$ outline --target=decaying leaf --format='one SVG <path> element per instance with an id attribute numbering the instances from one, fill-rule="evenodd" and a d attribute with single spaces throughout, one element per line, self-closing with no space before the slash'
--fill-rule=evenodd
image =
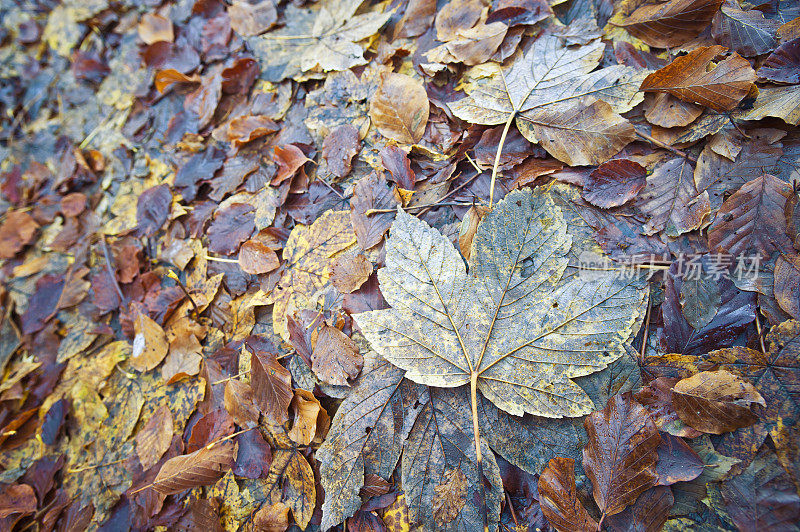
<path id="1" fill-rule="evenodd" d="M 147 470 L 157 463 L 168 449 L 173 437 L 173 425 L 172 414 L 165 404 L 157 410 L 155 414 L 136 435 L 136 451 L 143 470 Z"/>
<path id="2" fill-rule="evenodd" d="M 398 142 L 410 144 L 418 142 L 424 133 L 429 114 L 428 96 L 422 84 L 412 77 L 403 74 L 389 73 L 381 76 L 377 92 L 370 102 L 369 116 L 379 131 L 385 136 Z"/>
<path id="3" fill-rule="evenodd" d="M 212 484 L 222 477 L 231 466 L 236 450 L 236 444 L 228 440 L 210 446 L 204 447 L 190 454 L 177 456 L 164 463 L 152 484 L 152 489 L 163 495 L 178 493 L 182 491 L 204 485 Z"/>
<path id="4" fill-rule="evenodd" d="M 656 473 L 657 449 L 661 441 L 658 431 L 646 410 L 632 399 L 630 393 L 611 397 L 606 408 L 587 417 L 584 422 L 590 442 L 584 449 L 584 466 L 592 483 L 594 497 L 603 515 L 612 515 L 620 512 L 635 501 L 642 492 L 655 485 L 658 477 Z"/>
<path id="5" fill-rule="evenodd" d="M 673 389 L 673 403 L 676 411 L 685 423 L 699 431 L 715 434 L 719 434 L 748 426 L 756 421 L 757 417 L 750 409 L 751 404 L 756 403 L 765 406 L 764 399 L 751 384 L 725 370 L 720 370 L 713 372 L 702 372 L 678 382 Z"/>
<path id="6" fill-rule="evenodd" d="M 366 282 L 373 270 L 373 266 L 364 255 L 359 254 L 354 256 L 348 255 L 341 255 L 335 259 L 332 268 L 331 282 L 336 289 L 343 293 L 348 294 L 353 292 Z"/>
<path id="7" fill-rule="evenodd" d="M 314 342 L 311 359 L 313 372 L 323 381 L 335 385 L 348 385 L 348 379 L 355 378 L 360 371 L 364 361 L 355 342 L 337 328 L 323 323 Z"/>
<path id="8" fill-rule="evenodd" d="M 133 348 L 130 360 L 130 364 L 139 371 L 148 371 L 153 369 L 161 363 L 168 353 L 169 346 L 165 332 L 159 325 L 148 316 L 144 314 L 139 314 L 134 321 L 134 327 L 135 335 L 133 343 Z"/>
<path id="9" fill-rule="evenodd" d="M 291 374 L 276 360 L 274 354 L 256 352 L 252 353 L 251 366 L 251 385 L 256 404 L 265 417 L 274 423 L 282 424 L 288 421 L 288 409 L 292 399 Z"/>
<path id="10" fill-rule="evenodd" d="M 663 48 L 672 47 L 682 44 L 699 35 L 709 24 L 724 0 L 670 0 L 662 3 L 650 2 L 632 2 L 631 5 L 637 7 L 634 11 L 625 15 L 619 13 L 609 22 L 613 24 L 624 28 L 631 34 L 652 46 Z"/>
<path id="11" fill-rule="evenodd" d="M 436 495 L 432 502 L 434 521 L 442 527 L 453 521 L 460 512 L 466 502 L 465 499 L 467 492 L 467 480 L 461 469 L 452 469 L 448 472 L 444 473 L 444 481 L 442 484 L 435 486 Z"/>
<path id="12" fill-rule="evenodd" d="M 543 471 L 539 479 L 538 486 L 543 513 L 554 528 L 559 531 L 586 530 L 594 530 L 598 528 L 597 524 L 589 515 L 577 496 L 574 468 L 574 460 L 569 458 L 553 458 Z"/>
<path id="13" fill-rule="evenodd" d="M 641 91 L 665 91 L 683 100 L 721 111 L 733 110 L 747 94 L 757 77 L 749 62 L 735 53 L 711 66 L 725 50 L 721 45 L 697 48 L 685 56 L 677 58 L 667 66 L 651 74 L 642 82 Z"/>

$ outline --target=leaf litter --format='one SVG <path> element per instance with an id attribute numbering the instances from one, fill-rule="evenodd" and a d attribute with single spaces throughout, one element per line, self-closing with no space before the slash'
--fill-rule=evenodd
<path id="1" fill-rule="evenodd" d="M 784 0 L 762 5 L 716 0 L 430 2 L 218 0 L 146 2 L 0 2 L 0 413 L 0 517 L 4 529 L 349 530 L 796 530 L 800 515 L 798 400 L 800 323 L 798 169 L 800 9 Z"/>

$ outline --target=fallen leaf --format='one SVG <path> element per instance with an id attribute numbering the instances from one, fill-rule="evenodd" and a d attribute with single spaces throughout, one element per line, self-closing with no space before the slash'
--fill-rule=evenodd
<path id="1" fill-rule="evenodd" d="M 269 505 L 265 503 L 253 517 L 253 524 L 258 531 L 265 532 L 284 532 L 289 527 L 289 521 L 288 514 L 290 508 L 281 502 Z"/>
<path id="2" fill-rule="evenodd" d="M 777 44 L 776 31 L 780 25 L 778 21 L 765 18 L 763 13 L 758 9 L 743 10 L 737 5 L 730 3 L 724 3 L 713 19 L 711 32 L 716 42 L 738 52 L 747 57 L 761 55 L 773 50 Z"/>
<path id="3" fill-rule="evenodd" d="M 316 9 L 289 7 L 284 12 L 285 27 L 246 40 L 263 65 L 263 75 L 268 81 L 277 82 L 290 77 L 296 77 L 307 71 L 331 71 L 346 70 L 367 62 L 363 57 L 363 49 L 359 42 L 378 32 L 391 16 L 391 12 L 383 13 L 372 11 L 356 14 L 363 0 L 348 0 L 341 2 L 325 0 Z"/>
<path id="4" fill-rule="evenodd" d="M 539 478 L 538 487 L 542 511 L 552 526 L 559 531 L 596 530 L 599 526 L 590 516 L 577 496 L 574 467 L 575 461 L 570 458 L 559 458 L 552 458 L 548 465 L 542 472 Z"/>
<path id="5" fill-rule="evenodd" d="M 765 174 L 746 183 L 721 205 L 713 224 L 708 229 L 709 248 L 738 257 L 759 255 L 763 260 L 771 256 L 773 252 L 794 249 L 787 234 L 784 210 L 787 200 L 792 193 L 791 186 L 771 175 Z"/>
<path id="6" fill-rule="evenodd" d="M 674 498 L 670 487 L 658 486 L 647 490 L 638 497 L 635 503 L 619 513 L 609 517 L 606 521 L 610 529 L 616 532 L 656 532 L 661 530 L 670 515 L 670 511 L 674 503 Z"/>
<path id="7" fill-rule="evenodd" d="M 294 418 L 292 427 L 288 434 L 290 439 L 300 445 L 309 445 L 313 442 L 322 442 L 331 422 L 325 410 L 311 392 L 300 389 L 295 390 L 291 405 L 294 412 Z"/>
<path id="8" fill-rule="evenodd" d="M 341 255 L 334 260 L 331 270 L 331 282 L 338 291 L 344 294 L 352 293 L 363 285 L 372 273 L 373 269 L 372 263 L 363 255 Z"/>
<path id="9" fill-rule="evenodd" d="M 583 462 L 588 476 L 592 483 L 593 495 L 603 516 L 619 513 L 634 502 L 639 495 L 657 483 L 656 465 L 658 457 L 656 450 L 661 440 L 657 429 L 644 408 L 633 400 L 631 393 L 613 396 L 604 410 L 590 414 L 583 422 L 590 440 L 583 452 Z"/>
<path id="10" fill-rule="evenodd" d="M 672 485 L 678 482 L 687 482 L 698 478 L 703 472 L 706 466 L 698 455 L 682 438 L 661 432 L 661 443 L 657 449 L 658 457 L 656 468 L 658 479 L 657 485 L 662 486 Z"/>
<path id="11" fill-rule="evenodd" d="M 161 363 L 168 354 L 169 346 L 166 335 L 161 326 L 145 314 L 138 314 L 134 320 L 134 330 L 135 334 L 132 353 L 129 361 L 132 367 L 140 372 L 149 371 L 153 369 Z"/>
<path id="12" fill-rule="evenodd" d="M 758 419 L 750 409 L 750 405 L 756 403 L 766 407 L 764 399 L 751 384 L 725 370 L 702 372 L 678 382 L 673 389 L 673 404 L 676 411 L 687 425 L 706 433 L 719 434 L 732 431 L 752 424 Z"/>
<path id="13" fill-rule="evenodd" d="M 231 379 L 226 384 L 224 394 L 224 404 L 226 409 L 238 426 L 245 428 L 252 428 L 257 426 L 259 421 L 259 410 L 255 403 L 253 388 L 249 384 L 235 379 Z"/>
<path id="14" fill-rule="evenodd" d="M 279 168 L 277 173 L 270 183 L 274 186 L 276 186 L 295 175 L 296 172 L 302 168 L 304 164 L 310 160 L 305 155 L 298 147 L 292 144 L 282 146 L 276 146 L 274 150 L 274 159 Z"/>
<path id="15" fill-rule="evenodd" d="M 647 173 L 644 167 L 634 161 L 623 159 L 609 161 L 601 165 L 590 174 L 583 187 L 582 197 L 589 202 L 599 207 L 606 209 L 623 205 L 635 197 L 645 186 Z"/>
<path id="16" fill-rule="evenodd" d="M 748 93 L 757 76 L 747 60 L 734 53 L 720 62 L 713 63 L 726 51 L 722 46 L 699 47 L 685 56 L 676 58 L 672 63 L 647 76 L 642 83 L 641 91 L 662 91 L 667 92 L 683 100 L 721 111 L 731 111 Z"/>
<path id="17" fill-rule="evenodd" d="M 167 406 L 163 405 L 156 412 L 136 434 L 136 452 L 143 470 L 147 471 L 157 463 L 168 449 L 172 440 L 174 433 L 172 414 Z"/>
<path id="18" fill-rule="evenodd" d="M 348 380 L 356 377 L 362 368 L 364 360 L 359 351 L 357 344 L 340 330 L 327 324 L 323 324 L 314 343 L 311 359 L 313 372 L 324 382 L 335 385 L 348 385 Z"/>
<path id="19" fill-rule="evenodd" d="M 444 527 L 455 519 L 465 504 L 465 498 L 467 494 L 467 480 L 461 469 L 452 469 L 444 473 L 442 483 L 434 487 L 436 494 L 432 502 L 433 514 L 433 519 L 439 526 Z"/>
<path id="20" fill-rule="evenodd" d="M 429 114 L 429 104 L 427 94 L 422 84 L 414 78 L 403 74 L 389 73 L 381 75 L 377 92 L 370 101 L 369 116 L 376 128 L 387 138 L 403 143 L 410 144 L 418 142 L 424 134 Z"/>
<path id="21" fill-rule="evenodd" d="M 0 228 L 0 258 L 5 259 L 13 258 L 16 253 L 22 250 L 24 246 L 30 242 L 39 226 L 36 222 L 27 212 L 15 210 L 6 213 L 5 218 Z"/>
<path id="22" fill-rule="evenodd" d="M 273 354 L 257 352 L 252 352 L 251 365 L 251 385 L 256 404 L 265 417 L 273 423 L 282 424 L 289 420 L 288 409 L 292 399 L 291 375 L 275 358 Z"/>
<path id="23" fill-rule="evenodd" d="M 275 252 L 264 244 L 256 240 L 248 240 L 242 244 L 239 250 L 238 262 L 241 269 L 246 273 L 256 275 L 271 272 L 279 267 L 280 262 Z"/>
<path id="24" fill-rule="evenodd" d="M 270 29 L 277 21 L 277 12 L 274 4 L 272 0 L 260 0 L 257 2 L 250 2 L 247 0 L 235 0 L 232 4 L 228 6 L 227 11 L 230 20 L 231 28 L 240 35 L 244 37 L 249 37 L 261 34 Z"/>
<path id="25" fill-rule="evenodd" d="M 137 27 L 139 37 L 144 43 L 149 45 L 159 41 L 174 42 L 174 33 L 172 23 L 170 20 L 154 13 L 145 13 L 142 17 Z"/>
<path id="26" fill-rule="evenodd" d="M 212 484 L 221 478 L 232 465 L 236 449 L 236 444 L 228 440 L 208 447 L 204 447 L 190 454 L 177 456 L 165 462 L 159 471 L 152 484 L 152 489 L 162 495 L 167 495 L 179 493 L 185 490 Z"/>
<path id="27" fill-rule="evenodd" d="M 322 156 L 326 161 L 329 169 L 333 175 L 342 178 L 347 176 L 350 172 L 352 168 L 351 162 L 353 157 L 359 152 L 361 145 L 358 130 L 352 125 L 348 124 L 344 124 L 333 129 L 325 138 L 322 149 Z"/>
<path id="28" fill-rule="evenodd" d="M 366 250 L 379 244 L 390 227 L 395 216 L 394 210 L 400 202 L 392 195 L 385 178 L 373 172 L 358 181 L 355 185 L 351 202 L 350 220 L 358 242 L 362 249 Z M 388 212 L 373 213 L 374 210 L 380 210 Z"/>
<path id="29" fill-rule="evenodd" d="M 617 114 L 631 109 L 638 101 L 636 93 L 643 76 L 625 66 L 616 66 L 592 72 L 599 63 L 603 45 L 599 42 L 575 48 L 566 47 L 556 36 L 543 36 L 536 40 L 523 56 L 519 56 L 510 66 L 475 84 L 467 90 L 468 97 L 448 105 L 457 117 L 474 124 L 497 125 L 515 120 L 518 129 L 529 141 L 542 144 L 553 156 L 572 165 L 600 164 L 618 152 L 634 138 L 634 131 L 631 125 Z"/>
<path id="30" fill-rule="evenodd" d="M 702 114 L 703 110 L 702 106 L 689 102 L 684 101 L 667 92 L 658 92 L 653 95 L 652 105 L 648 106 L 644 116 L 651 124 L 665 128 L 680 127 L 686 126 L 690 124 Z"/>
<path id="31" fill-rule="evenodd" d="M 26 484 L 13 484 L 4 486 L 0 493 L 0 519 L 5 519 L 9 516 L 15 514 L 25 515 L 35 512 L 37 508 L 37 498 L 32 487 Z"/>
<path id="32" fill-rule="evenodd" d="M 253 206 L 243 203 L 234 203 L 228 207 L 218 211 L 207 233 L 209 241 L 209 251 L 222 254 L 229 255 L 237 251 L 242 243 L 248 240 L 255 228 L 254 219 L 255 215 Z"/>
<path id="33" fill-rule="evenodd" d="M 744 120 L 758 120 L 768 117 L 777 117 L 794 126 L 800 125 L 800 86 L 795 85 L 787 86 L 764 86 L 759 88 L 758 96 L 750 109 L 737 112 L 737 118 Z"/>
<path id="34" fill-rule="evenodd" d="M 782 44 L 769 55 L 757 71 L 759 77 L 775 83 L 782 83 L 795 84 L 800 83 L 800 39 L 796 39 Z"/>
<path id="35" fill-rule="evenodd" d="M 724 0 L 670 0 L 663 3 L 646 3 L 642 6 L 638 3 L 631 3 L 637 8 L 631 13 L 618 13 L 610 20 L 611 24 L 622 27 L 632 35 L 640 39 L 651 46 L 662 48 L 668 48 L 680 45 L 699 35 L 709 24 Z"/>
<path id="36" fill-rule="evenodd" d="M 597 281 L 559 280 L 571 242 L 562 219 L 551 199 L 543 193 L 511 192 L 483 222 L 476 233 L 469 275 L 457 250 L 444 236 L 410 215 L 399 211 L 386 247 L 386 267 L 378 271 L 382 294 L 394 308 L 357 314 L 354 318 L 373 348 L 391 362 L 408 371 L 407 378 L 431 386 L 457 387 L 474 380 L 482 394 L 502 409 L 517 416 L 526 412 L 548 417 L 578 416 L 591 410 L 593 406 L 587 395 L 569 378 L 596 372 L 623 354 L 620 340 L 631 325 L 631 314 L 640 304 L 641 293 L 633 281 L 618 283 L 612 275 L 600 275 Z M 532 261 L 529 277 L 517 277 L 522 261 Z M 580 346 L 567 339 L 581 334 Z M 588 323 L 596 323 L 599 329 L 585 329 Z M 518 321 L 524 314 L 526 326 L 521 328 Z M 601 336 L 594 336 L 593 330 L 605 330 Z M 585 351 L 596 340 L 598 347 Z M 499 241 L 497 234 L 508 235 Z"/>

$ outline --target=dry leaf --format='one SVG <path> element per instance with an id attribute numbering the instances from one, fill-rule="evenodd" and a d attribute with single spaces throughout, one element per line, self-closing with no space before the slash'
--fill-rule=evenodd
<path id="1" fill-rule="evenodd" d="M 403 143 L 411 144 L 419 141 L 424 133 L 429 114 L 429 104 L 427 94 L 422 84 L 414 78 L 403 74 L 391 73 L 382 74 L 377 92 L 370 101 L 369 115 L 373 123 L 381 133 L 388 138 Z"/>
<path id="2" fill-rule="evenodd" d="M 335 385 L 348 385 L 348 379 L 356 378 L 363 365 L 363 358 L 359 352 L 357 344 L 340 330 L 323 323 L 314 344 L 312 356 L 312 368 L 315 374 L 324 382 Z"/>
<path id="3" fill-rule="evenodd" d="M 162 495 L 170 495 L 201 486 L 212 484 L 221 478 L 232 465 L 236 451 L 236 444 L 229 439 L 216 444 L 202 448 L 190 454 L 177 456 L 166 461 L 162 466 L 152 484 L 152 489 Z"/>
<path id="4" fill-rule="evenodd" d="M 372 273 L 373 269 L 372 263 L 363 255 L 342 255 L 336 258 L 331 269 L 331 282 L 336 289 L 342 293 L 348 294 L 353 292 L 363 285 Z"/>
<path id="5" fill-rule="evenodd" d="M 135 334 L 132 353 L 129 361 L 132 367 L 139 371 L 150 371 L 160 364 L 166 356 L 169 350 L 169 346 L 166 335 L 164 331 L 159 324 L 154 321 L 145 314 L 138 314 L 134 320 L 134 330 Z"/>
<path id="6" fill-rule="evenodd" d="M 147 471 L 159 461 L 169 447 L 172 440 L 174 431 L 172 414 L 167 405 L 162 405 L 139 431 L 136 435 L 136 452 L 143 470 Z"/>

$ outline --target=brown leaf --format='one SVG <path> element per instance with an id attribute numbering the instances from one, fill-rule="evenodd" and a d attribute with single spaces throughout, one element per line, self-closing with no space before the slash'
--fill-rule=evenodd
<path id="1" fill-rule="evenodd" d="M 781 23 L 777 20 L 767 19 L 761 11 L 757 9 L 742 10 L 739 5 L 729 2 L 722 5 L 721 10 L 714 16 L 711 33 L 716 42 L 738 52 L 747 57 L 761 55 L 771 51 L 777 45 L 776 32 Z"/>
<path id="2" fill-rule="evenodd" d="M 629 392 L 611 397 L 605 410 L 590 414 L 584 421 L 589 441 L 583 451 L 583 465 L 592 484 L 594 497 L 603 515 L 611 515 L 621 512 L 625 507 L 633 503 L 640 494 L 657 483 L 656 463 L 658 458 L 656 450 L 661 440 L 657 429 L 644 408 L 633 400 Z"/>
<path id="3" fill-rule="evenodd" d="M 267 419 L 276 424 L 282 424 L 289 420 L 288 409 L 292 399 L 291 374 L 275 358 L 274 354 L 254 352 L 251 359 L 251 384 L 256 404 Z"/>
<path id="4" fill-rule="evenodd" d="M 479 224 L 484 216 L 488 214 L 491 210 L 486 206 L 476 205 L 470 207 L 462 220 L 459 230 L 459 236 L 458 241 L 461 252 L 468 261 L 471 257 L 472 245 Z"/>
<path id="5" fill-rule="evenodd" d="M 348 294 L 353 292 L 363 285 L 372 273 L 373 269 L 372 263 L 363 255 L 342 255 L 334 259 L 331 271 L 331 282 L 338 291 L 344 294 Z"/>
<path id="6" fill-rule="evenodd" d="M 209 78 L 203 78 L 200 87 L 185 97 L 184 104 L 185 111 L 196 114 L 198 118 L 198 129 L 203 129 L 211 123 L 222 93 L 222 81 L 220 75 L 213 75 Z"/>
<path id="7" fill-rule="evenodd" d="M 324 439 L 330 426 L 330 419 L 326 411 L 321 405 L 319 401 L 312 393 L 301 389 L 295 390 L 291 405 L 294 412 L 294 418 L 293 425 L 288 434 L 289 438 L 300 445 L 310 445 L 312 442 L 321 443 Z"/>
<path id="8" fill-rule="evenodd" d="M 224 394 L 224 404 L 226 409 L 238 426 L 245 428 L 252 428 L 258 425 L 259 417 L 259 411 L 254 402 L 254 394 L 250 384 L 234 379 L 230 379 L 226 384 Z"/>
<path id="9" fill-rule="evenodd" d="M 746 183 L 721 205 L 713 224 L 708 228 L 708 243 L 711 251 L 727 253 L 735 257 L 760 255 L 762 259 L 769 258 L 775 251 L 789 252 L 794 248 L 787 234 L 784 210 L 787 199 L 792 195 L 792 186 L 769 174 L 765 174 Z"/>
<path id="10" fill-rule="evenodd" d="M 673 407 L 672 400 L 672 389 L 679 379 L 667 377 L 658 377 L 640 390 L 635 395 L 635 399 L 647 409 L 658 429 L 675 436 L 694 438 L 703 434 L 683 423 Z"/>
<path id="11" fill-rule="evenodd" d="M 409 0 L 402 18 L 397 27 L 397 37 L 404 38 L 416 37 L 422 35 L 430 28 L 436 14 L 436 2 L 429 0 Z"/>
<path id="12" fill-rule="evenodd" d="M 144 43 L 149 45 L 159 41 L 174 42 L 174 34 L 171 20 L 154 13 L 145 13 L 142 17 L 137 27 L 138 34 L 140 38 Z"/>
<path id="13" fill-rule="evenodd" d="M 575 461 L 570 458 L 557 457 L 551 459 L 541 474 L 538 482 L 539 500 L 542 511 L 549 522 L 558 532 L 565 532 L 592 530 L 598 530 L 598 525 L 589 515 L 577 496 L 574 467 Z"/>
<path id="14" fill-rule="evenodd" d="M 23 515 L 35 512 L 37 508 L 37 501 L 36 496 L 32 487 L 26 484 L 11 484 L 4 486 L 0 493 L 0 519 L 4 519 L 13 514 L 21 514 Z"/>
<path id="15" fill-rule="evenodd" d="M 416 176 L 411 167 L 410 161 L 406 152 L 397 146 L 389 145 L 382 149 L 380 153 L 381 159 L 381 163 L 391 176 L 391 180 L 400 188 L 407 190 L 413 190 L 416 182 Z"/>
<path id="16" fill-rule="evenodd" d="M 143 470 L 147 471 L 157 463 L 168 449 L 173 437 L 173 416 L 167 405 L 162 405 L 139 431 L 136 435 L 136 452 Z"/>
<path id="17" fill-rule="evenodd" d="M 674 503 L 674 497 L 669 487 L 659 486 L 648 490 L 638 497 L 635 503 L 627 508 L 622 512 L 611 516 L 605 521 L 610 529 L 616 532 L 659 532 L 670 515 L 670 511 Z"/>
<path id="18" fill-rule="evenodd" d="M 144 236 L 151 236 L 163 226 L 169 216 L 172 199 L 172 194 L 169 186 L 164 184 L 146 190 L 138 197 L 136 216 L 138 233 Z"/>
<path id="19" fill-rule="evenodd" d="M 288 513 L 290 508 L 281 502 L 273 504 L 264 504 L 253 517 L 253 525 L 255 530 L 261 532 L 283 532 L 288 529 L 289 522 Z"/>
<path id="20" fill-rule="evenodd" d="M 208 447 L 204 447 L 190 454 L 177 456 L 166 461 L 159 471 L 152 485 L 153 490 L 162 495 L 170 495 L 201 486 L 212 484 L 219 480 L 232 465 L 236 449 L 235 443 L 227 440 Z"/>
<path id="21" fill-rule="evenodd" d="M 276 146 L 274 149 L 274 159 L 278 166 L 278 171 L 270 183 L 274 186 L 279 185 L 294 175 L 304 164 L 310 160 L 305 155 L 298 147 L 292 144 L 282 146 Z"/>
<path id="22" fill-rule="evenodd" d="M 276 253 L 271 249 L 259 241 L 253 240 L 249 240 L 243 243 L 239 251 L 238 261 L 241 269 L 246 273 L 256 275 L 270 272 L 278 268 L 280 263 Z"/>
<path id="23" fill-rule="evenodd" d="M 329 171 L 334 175 L 341 178 L 346 177 L 351 171 L 351 161 L 361 148 L 361 144 L 358 131 L 352 124 L 343 124 L 330 131 L 323 141 L 322 154 L 327 163 Z"/>
<path id="24" fill-rule="evenodd" d="M 720 62 L 713 64 L 725 51 L 724 47 L 717 45 L 697 48 L 685 56 L 676 58 L 672 63 L 647 76 L 639 89 L 646 92 L 660 91 L 669 93 L 683 100 L 706 106 L 715 110 L 728 111 L 733 110 L 748 93 L 757 76 L 747 60 L 734 53 Z"/>
<path id="25" fill-rule="evenodd" d="M 186 452 L 193 452 L 222 439 L 230 435 L 234 432 L 234 420 L 224 408 L 217 408 L 203 415 L 191 428 L 186 446 Z"/>
<path id="26" fill-rule="evenodd" d="M 607 209 L 620 206 L 634 198 L 645 186 L 647 173 L 645 168 L 633 161 L 624 159 L 609 160 L 602 164 L 590 174 L 583 188 L 582 196 L 589 202 L 601 208 Z"/>
<path id="27" fill-rule="evenodd" d="M 16 253 L 23 249 L 24 246 L 30 243 L 39 225 L 34 220 L 27 212 L 21 211 L 10 211 L 6 213 L 5 219 L 0 227 L 0 259 L 4 259 L 13 258 Z"/>
<path id="28" fill-rule="evenodd" d="M 169 346 L 166 335 L 161 326 L 145 314 L 141 313 L 134 318 L 134 328 L 135 334 L 131 357 L 129 360 L 131 366 L 135 369 L 142 372 L 152 370 L 162 362 L 168 353 Z"/>
<path id="29" fill-rule="evenodd" d="M 494 22 L 489 24 L 480 23 L 469 29 L 458 31 L 455 38 L 449 41 L 444 47 L 458 61 L 470 66 L 482 64 L 489 60 L 503 42 L 508 30 L 508 26 L 501 22 Z"/>
<path id="30" fill-rule="evenodd" d="M 237 149 L 258 138 L 266 136 L 279 130 L 279 126 L 272 120 L 266 116 L 258 115 L 246 115 L 232 119 L 229 125 L 228 137 L 232 143 L 233 147 Z"/>
<path id="31" fill-rule="evenodd" d="M 230 17 L 230 24 L 232 29 L 242 36 L 253 36 L 261 34 L 271 28 L 277 21 L 277 12 L 274 4 L 272 0 L 262 0 L 252 3 L 246 0 L 235 0 L 227 9 L 228 16 Z"/>
<path id="32" fill-rule="evenodd" d="M 340 330 L 323 323 L 317 338 L 312 355 L 312 368 L 315 374 L 323 381 L 334 385 L 348 385 L 348 378 L 356 378 L 363 365 L 363 358 L 360 354 L 357 344 Z"/>
<path id="33" fill-rule="evenodd" d="M 352 226 L 358 242 L 362 249 L 366 250 L 379 244 L 390 227 L 395 216 L 394 212 L 371 213 L 370 211 L 380 209 L 384 210 L 397 208 L 398 202 L 392 194 L 383 175 L 379 176 L 374 172 L 356 182 L 351 201 L 351 211 L 350 215 Z"/>
<path id="34" fill-rule="evenodd" d="M 748 426 L 756 422 L 758 418 L 750 409 L 750 405 L 756 403 L 766 406 L 765 401 L 753 385 L 726 370 L 722 369 L 717 371 L 705 371 L 679 381 L 673 389 L 673 402 L 675 410 L 686 424 L 700 431 L 715 434 L 720 434 Z"/>
<path id="35" fill-rule="evenodd" d="M 779 306 L 792 317 L 796 318 L 800 317 L 800 256 L 796 255 L 781 254 L 777 259 L 775 264 L 774 279 L 774 292 L 775 298 Z"/>
<path id="36" fill-rule="evenodd" d="M 689 125 L 703 113 L 703 106 L 684 101 L 666 92 L 659 92 L 652 95 L 652 104 L 646 107 L 645 117 L 651 124 L 665 128 L 682 127 Z"/>
<path id="37" fill-rule="evenodd" d="M 175 69 L 162 69 L 157 72 L 154 79 L 154 86 L 159 93 L 164 93 L 165 90 L 172 85 L 178 83 L 201 83 L 201 78 L 196 74 L 188 76 Z"/>
<path id="38" fill-rule="evenodd" d="M 704 470 L 705 466 L 701 458 L 692 448 L 688 446 L 682 438 L 661 432 L 661 443 L 658 448 L 658 461 L 655 469 L 659 477 L 657 484 L 661 486 L 667 486 L 679 482 L 691 481 L 698 477 Z"/>
<path id="39" fill-rule="evenodd" d="M 403 74 L 391 73 L 383 73 L 377 91 L 370 101 L 369 116 L 381 134 L 390 139 L 403 143 L 410 144 L 418 142 L 423 136 L 428 119 L 429 111 L 429 103 L 427 94 L 422 84 L 416 79 Z"/>
<path id="40" fill-rule="evenodd" d="M 434 487 L 436 494 L 432 501 L 433 513 L 433 517 L 436 523 L 444 528 L 449 523 L 458 515 L 465 504 L 465 499 L 467 495 L 467 479 L 460 468 L 454 468 L 443 473 L 443 481 Z"/>
<path id="41" fill-rule="evenodd" d="M 609 21 L 615 25 L 625 28 L 628 32 L 651 46 L 662 48 L 673 47 L 684 43 L 698 35 L 707 27 L 724 0 L 670 0 L 664 3 L 648 3 L 639 7 L 627 16 L 616 16 Z"/>
<path id="42" fill-rule="evenodd" d="M 240 245 L 248 239 L 255 229 L 255 210 L 253 206 L 242 203 L 233 203 L 232 205 L 217 212 L 214 220 L 208 230 L 207 234 L 209 241 L 208 249 L 213 252 L 228 255 L 237 251 Z"/>
<path id="43" fill-rule="evenodd" d="M 222 532 L 225 530 L 220 522 L 219 507 L 219 503 L 217 499 L 193 499 L 188 503 L 186 511 L 174 525 L 175 532 Z"/>

